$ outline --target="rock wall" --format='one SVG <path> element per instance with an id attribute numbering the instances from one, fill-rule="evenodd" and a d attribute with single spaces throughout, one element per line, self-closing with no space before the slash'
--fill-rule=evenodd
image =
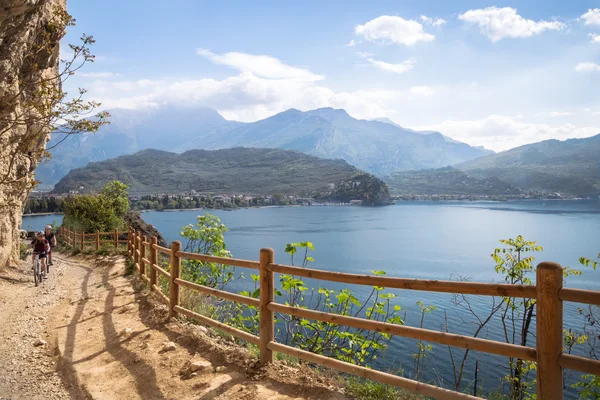
<path id="1" fill-rule="evenodd" d="M 23 205 L 33 182 L 33 173 L 42 155 L 49 132 L 43 127 L 47 125 L 40 121 L 39 107 L 34 107 L 35 102 L 42 98 L 40 91 L 40 82 L 57 75 L 59 55 L 59 42 L 64 30 L 64 26 L 57 26 L 57 11 L 65 10 L 67 0 L 0 0 L 0 269 L 17 260 Z"/>

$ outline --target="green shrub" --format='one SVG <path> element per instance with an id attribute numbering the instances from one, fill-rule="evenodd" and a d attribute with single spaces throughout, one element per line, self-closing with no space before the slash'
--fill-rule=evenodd
<path id="1" fill-rule="evenodd" d="M 25 242 L 21 242 L 20 247 L 20 258 L 21 260 L 25 260 L 26 259 L 28 254 L 27 253 L 28 248 L 27 247 L 27 243 Z"/>
<path id="2" fill-rule="evenodd" d="M 64 203 L 64 214 L 63 225 L 73 230 L 91 233 L 99 231 L 103 232 L 126 227 L 124 217 L 129 208 L 129 204 L 127 190 L 128 186 L 121 182 L 117 181 L 110 181 L 98 195 L 83 195 L 77 196 L 67 199 Z"/>

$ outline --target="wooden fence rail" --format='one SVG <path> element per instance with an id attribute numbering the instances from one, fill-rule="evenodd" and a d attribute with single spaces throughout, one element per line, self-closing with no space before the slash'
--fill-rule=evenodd
<path id="1" fill-rule="evenodd" d="M 130 232 L 120 232 L 117 230 L 110 232 L 104 232 L 88 233 L 72 231 L 65 227 L 60 227 L 57 233 L 64 241 L 67 245 L 75 248 L 77 247 L 83 251 L 87 245 L 90 245 L 92 249 L 100 249 L 102 244 L 109 244 L 116 248 L 121 244 L 127 244 L 129 239 L 124 240 L 120 240 L 119 237 L 126 234 Z M 88 240 L 85 238 L 91 238 Z"/>
<path id="2" fill-rule="evenodd" d="M 168 248 L 157 245 L 157 237 L 147 238 L 131 228 L 126 232 L 100 232 L 86 235 L 94 237 L 94 241 L 85 242 L 85 235 L 62 228 L 58 232 L 68 245 L 83 248 L 87 242 L 99 248 L 101 235 L 113 235 L 113 246 L 126 242 L 128 254 L 140 276 L 149 283 L 150 287 L 169 308 L 169 317 L 184 316 L 224 331 L 259 347 L 261 364 L 273 362 L 273 352 L 288 354 L 310 362 L 440 399 L 479 399 L 472 396 L 304 351 L 275 341 L 274 329 L 276 313 L 379 332 L 509 357 L 537 362 L 537 398 L 547 400 L 563 399 L 563 369 L 567 368 L 600 376 L 600 361 L 563 353 L 563 302 L 568 301 L 589 304 L 600 305 L 600 292 L 586 290 L 563 288 L 563 268 L 556 263 L 544 262 L 537 265 L 536 285 L 517 285 L 411 279 L 352 274 L 274 264 L 274 253 L 272 249 L 260 249 L 259 262 L 191 253 L 181 251 L 181 242 L 175 240 Z M 496 341 L 425 329 L 312 310 L 276 303 L 274 297 L 275 289 L 274 272 L 336 282 L 392 288 L 490 296 L 503 296 L 536 299 L 536 337 L 535 348 Z M 183 259 L 203 261 L 259 270 L 259 299 L 248 297 L 201 285 L 181 279 L 181 264 Z M 259 337 L 184 308 L 180 302 L 180 287 L 223 299 L 255 307 L 259 310 Z M 159 262 L 159 254 L 169 255 L 168 266 Z M 168 295 L 162 291 L 167 286 L 159 283 L 159 276 L 168 281 Z M 127 241 L 118 240 L 118 236 L 127 232 Z"/>

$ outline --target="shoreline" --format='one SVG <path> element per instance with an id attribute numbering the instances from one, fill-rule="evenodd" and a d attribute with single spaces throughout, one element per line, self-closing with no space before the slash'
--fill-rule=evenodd
<path id="1" fill-rule="evenodd" d="M 62 212 L 48 212 L 44 213 L 34 213 L 22 214 L 23 217 L 28 216 L 40 216 L 59 215 L 64 215 L 64 213 Z"/>
<path id="2" fill-rule="evenodd" d="M 392 200 L 390 205 L 401 204 L 407 202 L 433 202 L 437 203 L 448 202 L 475 202 L 498 203 L 521 201 L 525 202 L 528 201 L 600 201 L 600 199 L 592 198 L 538 198 L 534 199 L 512 199 L 500 200 L 478 199 L 402 199 Z M 376 207 L 374 206 L 359 206 L 342 203 L 334 203 L 332 204 L 318 204 L 309 206 L 297 205 L 274 205 L 250 207 L 240 207 L 227 209 L 217 208 L 198 208 L 176 209 L 154 209 L 132 210 L 140 213 L 151 212 L 171 212 L 194 211 L 235 211 L 245 209 L 280 208 L 322 207 Z M 31 213 L 21 215 L 24 217 L 47 216 L 54 215 L 64 215 L 64 212 L 51 212 L 47 213 Z"/>

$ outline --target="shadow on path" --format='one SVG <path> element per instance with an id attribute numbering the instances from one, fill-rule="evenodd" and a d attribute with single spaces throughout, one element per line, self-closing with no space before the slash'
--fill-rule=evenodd
<path id="1" fill-rule="evenodd" d="M 163 399 L 165 398 L 161 390 L 157 384 L 157 377 L 156 372 L 152 366 L 144 360 L 134 363 L 136 354 L 123 347 L 121 342 L 118 341 L 119 335 L 114 324 L 112 313 L 107 310 L 113 310 L 117 288 L 112 285 L 109 277 L 112 265 L 118 263 L 118 259 L 110 259 L 101 263 L 100 267 L 104 269 L 102 282 L 108 290 L 105 302 L 105 311 L 103 325 L 105 341 L 107 346 L 107 351 L 127 369 L 135 380 L 136 388 L 139 395 L 144 399 Z"/>

